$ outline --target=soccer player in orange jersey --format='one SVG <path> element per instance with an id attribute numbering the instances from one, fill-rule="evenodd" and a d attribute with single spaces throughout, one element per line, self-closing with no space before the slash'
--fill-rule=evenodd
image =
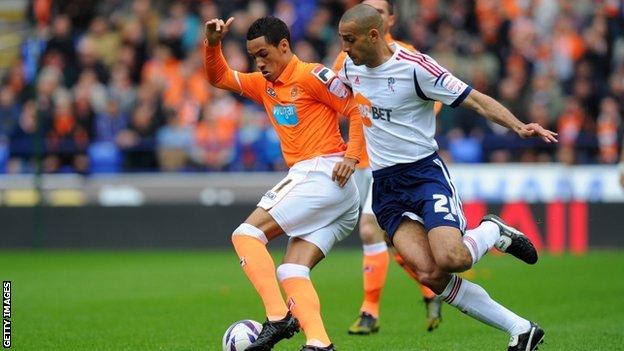
<path id="1" fill-rule="evenodd" d="M 372 175 L 365 149 L 364 153 L 354 175 L 359 191 L 362 210 L 359 225 L 359 231 L 363 246 L 363 278 L 364 296 L 358 317 L 348 330 L 349 334 L 366 335 L 379 331 L 379 316 L 381 293 L 385 283 L 389 261 L 388 248 L 385 240 L 386 234 L 379 226 L 371 207 L 372 199 Z M 383 21 L 386 42 L 391 43 L 396 42 L 413 52 L 417 51 L 414 47 L 406 43 L 394 40 L 389 31 L 395 23 L 394 10 L 394 0 L 365 0 L 361 2 L 374 7 L 379 13 Z M 427 330 L 432 331 L 438 326 L 441 320 L 441 299 L 430 289 L 424 285 L 420 285 L 421 290 L 427 311 Z M 407 266 L 399 254 L 395 251 L 394 256 L 396 262 L 419 284 L 417 274 Z M 334 63 L 333 68 L 335 72 L 340 71 L 347 56 L 346 52 L 341 51 Z M 436 113 L 440 110 L 442 104 L 437 101 L 435 107 Z"/>
<path id="2" fill-rule="evenodd" d="M 333 245 L 347 236 L 358 222 L 359 195 L 352 176 L 364 146 L 361 115 L 349 91 L 330 69 L 318 64 L 301 62 L 291 51 L 289 30 L 284 22 L 274 17 L 265 17 L 257 20 L 250 26 L 247 35 L 247 51 L 253 57 L 260 72 L 242 73 L 229 68 L 221 52 L 220 42 L 233 20 L 212 19 L 206 23 L 206 70 L 211 85 L 238 93 L 264 106 L 271 122 L 278 134 L 284 158 L 290 169 L 287 176 L 264 195 L 253 212 L 232 234 L 232 241 L 243 269 L 263 301 L 267 318 L 258 339 L 246 350 L 269 350 L 280 340 L 291 337 L 301 326 L 306 336 L 306 343 L 301 350 L 334 350 L 321 319 L 319 298 L 309 277 L 310 269 L 326 256 Z M 290 238 L 283 262 L 277 269 L 266 247 L 268 241 L 283 234 Z M 340 134 L 337 115 L 344 115 L 350 118 L 349 143 L 345 144 Z M 279 282 L 286 293 L 287 304 L 280 293 Z"/>

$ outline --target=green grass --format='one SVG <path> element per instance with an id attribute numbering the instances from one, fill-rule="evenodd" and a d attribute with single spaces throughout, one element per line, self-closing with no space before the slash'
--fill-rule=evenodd
<path id="1" fill-rule="evenodd" d="M 221 337 L 228 325 L 235 320 L 249 318 L 261 321 L 264 317 L 260 302 L 239 266 L 233 251 L 193 251 L 189 252 L 145 251 L 0 251 L 0 278 L 13 281 L 12 298 L 13 350 L 220 350 Z M 624 350 L 624 252 L 604 251 L 583 256 L 542 257 L 537 266 L 527 266 L 509 257 L 486 257 L 467 277 L 483 286 L 496 299 L 518 313 L 540 323 L 547 331 L 546 343 L 539 350 Z M 439 329 L 432 333 L 424 332 L 424 309 L 418 289 L 396 265 L 392 264 L 383 296 L 380 334 L 364 337 L 347 335 L 346 330 L 356 315 L 361 299 L 360 251 L 355 250 L 336 250 L 313 271 L 312 277 L 320 295 L 326 327 L 339 350 L 506 350 L 507 335 L 475 321 L 447 305 L 443 307 L 444 320 Z M 281 343 L 274 350 L 296 350 L 305 341 L 301 333 Z"/>

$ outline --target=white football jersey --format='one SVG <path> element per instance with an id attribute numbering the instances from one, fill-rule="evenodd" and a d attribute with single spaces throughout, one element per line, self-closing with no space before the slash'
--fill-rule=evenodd
<path id="1" fill-rule="evenodd" d="M 390 59 L 377 67 L 371 68 L 364 65 L 356 66 L 348 55 L 339 74 L 340 79 L 351 88 L 358 103 L 364 120 L 367 149 L 372 170 L 376 170 L 398 164 L 415 162 L 430 155 L 439 148 L 434 138 L 436 123 L 434 108 L 435 100 L 454 107 L 458 106 L 473 89 L 441 67 L 430 57 L 421 53 L 415 53 L 393 42 L 394 53 Z"/>

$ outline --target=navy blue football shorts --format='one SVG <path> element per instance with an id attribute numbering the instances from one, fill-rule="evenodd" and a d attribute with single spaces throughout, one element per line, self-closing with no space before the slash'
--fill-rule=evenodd
<path id="1" fill-rule="evenodd" d="M 373 187 L 372 208 L 380 227 L 386 231 L 391 241 L 402 220 L 406 217 L 423 224 L 427 232 L 432 229 L 441 226 L 448 226 L 457 228 L 463 233 L 466 228 L 466 221 L 462 209 L 462 205 L 455 187 L 452 183 L 447 167 L 435 151 L 432 155 L 412 163 L 396 165 L 373 171 Z"/>

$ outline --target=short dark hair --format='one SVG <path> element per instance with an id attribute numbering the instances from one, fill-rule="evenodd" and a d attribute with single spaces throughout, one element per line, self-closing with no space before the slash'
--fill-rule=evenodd
<path id="1" fill-rule="evenodd" d="M 267 16 L 258 19 L 252 23 L 248 30 L 246 38 L 248 40 L 252 40 L 264 36 L 266 41 L 273 46 L 277 46 L 282 39 L 286 39 L 290 45 L 290 32 L 286 24 L 280 19 L 273 16 Z"/>
<path id="2" fill-rule="evenodd" d="M 342 16 L 340 20 L 341 23 L 352 22 L 356 24 L 359 33 L 368 33 L 369 30 L 374 29 L 378 30 L 381 33 L 383 33 L 383 20 L 377 9 L 372 6 L 365 4 L 358 4 L 347 10 Z"/>
<path id="3" fill-rule="evenodd" d="M 394 13 L 394 5 L 395 1 L 393 0 L 384 0 L 387 2 L 388 6 L 388 13 L 391 15 L 395 14 Z M 359 1 L 362 2 L 366 0 L 364 0 Z"/>

